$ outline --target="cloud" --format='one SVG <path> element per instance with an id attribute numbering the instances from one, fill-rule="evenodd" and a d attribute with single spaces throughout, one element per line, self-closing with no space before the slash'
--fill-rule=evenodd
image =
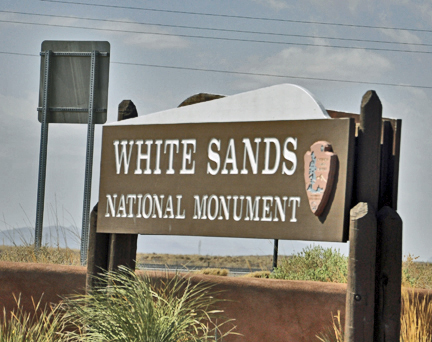
<path id="1" fill-rule="evenodd" d="M 105 32 L 111 35 L 118 39 L 121 39 L 124 44 L 131 46 L 136 46 L 142 48 L 154 50 L 171 49 L 182 49 L 189 46 L 189 42 L 185 39 L 176 35 L 176 33 L 149 25 L 144 25 L 132 22 L 128 23 L 120 23 L 117 22 L 113 23 L 105 23 L 98 28 L 109 30 Z M 126 19 L 115 19 L 119 21 L 130 21 Z M 113 30 L 126 31 L 124 32 L 108 31 Z"/>
<path id="2" fill-rule="evenodd" d="M 392 63 L 387 59 L 375 53 L 364 50 L 352 50 L 311 47 L 306 48 L 292 47 L 283 50 L 272 56 L 265 58 L 254 57 L 249 59 L 245 64 L 241 71 L 245 72 L 286 76 L 308 77 L 326 79 L 338 79 L 354 81 L 376 81 L 384 74 L 393 68 Z M 257 76 L 245 76 L 243 80 L 249 88 L 254 81 L 257 86 L 262 86 L 274 84 L 274 78 L 268 78 Z"/>
<path id="3" fill-rule="evenodd" d="M 273 8 L 277 10 L 278 10 L 290 7 L 289 6 L 286 0 L 252 0 L 255 2 L 259 4 Z"/>
<path id="4" fill-rule="evenodd" d="M 381 31 L 383 35 L 390 37 L 393 41 L 399 43 L 420 44 L 422 43 L 422 40 L 416 35 L 410 32 L 401 30 L 392 30 L 382 29 Z M 414 46 L 409 48 L 416 50 L 419 48 Z"/>

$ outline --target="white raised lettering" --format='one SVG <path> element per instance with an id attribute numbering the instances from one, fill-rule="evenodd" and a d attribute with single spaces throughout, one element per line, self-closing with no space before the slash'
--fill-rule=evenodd
<path id="1" fill-rule="evenodd" d="M 169 140 L 165 140 L 164 152 L 166 155 L 167 151 L 167 146 L 169 146 L 169 164 L 168 169 L 166 173 L 169 174 L 174 174 L 175 172 L 174 168 L 173 170 L 174 149 L 174 145 L 176 148 L 175 154 L 179 152 L 179 140 L 177 139 L 167 139 Z"/>
<path id="2" fill-rule="evenodd" d="M 155 174 L 161 174 L 160 163 L 161 146 L 163 142 L 163 140 L 155 140 L 156 150 L 156 157 L 155 168 L 153 172 Z"/>
<path id="3" fill-rule="evenodd" d="M 126 211 L 126 206 L 125 199 L 124 195 L 121 195 L 119 200 L 119 204 L 116 217 L 125 217 L 127 216 Z M 120 213 L 121 212 L 123 213 Z"/>
<path id="4" fill-rule="evenodd" d="M 291 222 L 297 222 L 296 213 L 296 208 L 299 207 L 300 207 L 300 197 L 290 197 L 289 200 L 289 205 L 291 208 L 291 204 L 293 201 L 292 211 L 292 215 L 290 221 Z"/>
<path id="5" fill-rule="evenodd" d="M 207 205 L 206 207 L 208 195 L 204 195 L 200 203 L 200 198 L 198 195 L 194 195 L 195 202 L 194 207 L 194 214 L 193 219 L 207 219 L 206 212 L 206 211 Z"/>
<path id="6" fill-rule="evenodd" d="M 115 211 L 116 202 L 117 194 L 113 194 L 112 196 L 108 194 L 106 195 L 107 199 L 107 204 L 105 217 L 114 217 L 116 216 Z"/>
<path id="7" fill-rule="evenodd" d="M 177 219 L 185 219 L 185 210 L 183 209 L 182 215 L 181 212 L 181 205 L 182 195 L 176 195 L 177 201 L 177 215 L 174 217 Z"/>
<path id="8" fill-rule="evenodd" d="M 248 174 L 248 171 L 246 167 L 246 154 L 248 157 L 249 161 L 252 171 L 253 174 L 257 174 L 258 170 L 258 163 L 259 145 L 260 141 L 261 143 L 261 138 L 255 138 L 254 141 L 256 143 L 256 147 L 255 156 L 254 156 L 250 140 L 249 138 L 244 138 L 242 141 L 244 145 L 244 150 L 243 169 L 241 170 L 241 174 Z"/>
<path id="9" fill-rule="evenodd" d="M 215 175 L 219 172 L 220 164 L 220 155 L 212 150 L 212 145 L 216 145 L 217 151 L 220 151 L 221 142 L 218 139 L 212 138 L 208 146 L 208 158 L 215 163 L 216 163 L 216 167 L 212 169 L 210 162 L 207 163 L 207 174 Z"/>
<path id="10" fill-rule="evenodd" d="M 238 174 L 237 162 L 236 159 L 235 144 L 234 139 L 230 139 L 225 159 L 224 166 L 221 172 L 221 174 L 228 174 L 227 164 L 231 164 L 231 168 L 229 172 L 229 174 Z"/>
<path id="11" fill-rule="evenodd" d="M 262 174 L 275 174 L 279 166 L 280 160 L 280 144 L 278 139 L 274 138 L 264 138 L 264 141 L 266 145 L 265 152 L 265 165 Z M 269 165 L 270 161 L 270 156 L 271 144 L 273 144 L 275 149 L 275 159 L 273 167 L 270 169 Z"/>
<path id="12" fill-rule="evenodd" d="M 128 143 L 128 141 L 123 139 L 120 143 L 119 140 L 114 140 L 113 142 L 115 154 L 116 166 L 116 174 L 120 174 L 122 163 L 123 160 L 124 174 L 128 174 L 128 172 L 130 161 L 132 150 L 134 143 L 133 139 L 129 141 L 129 153 L 127 154 L 126 146 Z M 122 145 L 121 151 L 119 155 L 119 142 L 121 146 Z"/>
<path id="13" fill-rule="evenodd" d="M 293 145 L 293 149 L 296 150 L 297 148 L 297 138 L 287 137 L 284 143 L 283 153 L 283 157 L 288 161 L 292 163 L 291 169 L 287 167 L 285 162 L 283 162 L 282 167 L 282 173 L 288 175 L 293 175 L 296 169 L 297 165 L 297 159 L 296 154 L 288 149 L 288 144 L 292 144 Z"/>
<path id="14" fill-rule="evenodd" d="M 134 194 L 128 194 L 126 198 L 126 203 L 129 203 L 129 212 L 128 217 L 134 218 L 133 206 L 136 202 L 136 195 Z"/>
<path id="15" fill-rule="evenodd" d="M 272 212 L 270 211 L 271 207 L 273 204 L 273 197 L 271 196 L 263 196 L 262 198 L 263 204 L 262 217 L 261 221 L 271 221 L 272 219 Z"/>
<path id="16" fill-rule="evenodd" d="M 164 214 L 163 218 L 174 218 L 174 213 L 172 197 L 170 194 L 167 198 L 167 200 Z M 169 212 L 169 216 L 168 214 Z"/>
<path id="17" fill-rule="evenodd" d="M 230 202 L 231 196 L 219 196 L 220 200 L 220 209 L 219 213 L 218 220 L 223 220 L 222 211 L 223 208 L 225 220 L 229 220 L 230 214 L 229 216 L 229 212 Z M 225 198 L 229 199 L 228 200 L 228 203 L 227 203 Z"/>
<path id="18" fill-rule="evenodd" d="M 215 195 L 211 195 L 208 202 L 208 207 L 207 211 L 208 219 L 211 220 L 215 220 L 218 214 L 219 208 L 219 204 L 218 197 Z M 212 202 L 214 202 L 214 205 L 212 205 Z"/>
<path id="19" fill-rule="evenodd" d="M 196 140 L 194 139 L 184 139 L 183 141 L 182 139 L 183 148 L 182 169 L 180 170 L 180 174 L 194 174 L 195 172 L 195 161 L 192 161 L 192 153 L 196 153 Z M 187 168 L 188 165 L 191 165 L 191 167 Z M 189 145 L 190 147 L 187 146 Z"/>
<path id="20" fill-rule="evenodd" d="M 136 140 L 135 143 L 137 146 L 137 162 L 136 169 L 134 173 L 135 174 L 143 174 L 143 172 L 141 168 L 141 162 L 142 160 L 146 160 L 146 167 L 144 173 L 145 174 L 150 174 L 152 173 L 150 167 L 151 147 L 153 140 L 145 140 L 145 143 L 147 146 L 147 151 L 146 153 L 142 153 L 142 145 L 144 142 L 143 140 Z"/>
<path id="21" fill-rule="evenodd" d="M 283 199 L 283 205 L 280 198 L 281 197 L 275 196 L 275 198 L 274 198 L 276 203 L 275 210 L 275 214 L 273 220 L 274 221 L 279 221 L 278 214 L 279 212 L 280 217 L 282 222 L 285 222 L 286 216 L 286 202 L 288 198 L 285 196 L 281 199 Z"/>
<path id="22" fill-rule="evenodd" d="M 161 218 L 163 217 L 162 210 L 164 195 L 158 195 L 160 196 L 154 195 L 153 196 L 153 207 L 152 218 L 157 218 L 155 217 Z M 160 197 L 160 200 L 159 202 L 159 196 Z M 156 215 L 156 211 L 157 209 L 157 213 Z"/>
<path id="23" fill-rule="evenodd" d="M 253 220 L 254 221 L 259 221 L 259 201 L 261 197 L 256 195 L 253 203 L 252 205 L 252 200 L 251 196 L 247 196 L 245 197 L 247 202 L 246 207 L 245 221 Z"/>

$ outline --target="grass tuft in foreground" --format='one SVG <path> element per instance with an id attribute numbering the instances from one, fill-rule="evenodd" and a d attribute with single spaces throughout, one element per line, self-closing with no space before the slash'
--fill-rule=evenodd
<path id="1" fill-rule="evenodd" d="M 37 303 L 33 302 L 34 312 L 30 313 L 23 310 L 20 301 L 20 297 L 15 298 L 17 305 L 16 309 L 8 313 L 3 308 L 3 317 L 0 318 L 0 342 L 21 342 L 25 341 L 42 342 L 48 342 L 67 341 L 67 339 L 62 338 L 61 333 L 64 329 L 64 324 L 63 324 L 57 308 L 46 307 L 42 308 L 40 306 L 40 301 Z"/>
<path id="2" fill-rule="evenodd" d="M 428 342 L 432 341 L 432 302 L 427 301 L 421 296 L 410 289 L 403 289 L 402 294 L 401 324 L 400 337 L 400 342 Z M 344 336 L 343 326 L 341 322 L 340 312 L 335 316 L 333 316 L 332 325 L 324 331 L 316 336 L 320 342 L 343 342 Z"/>
<path id="3" fill-rule="evenodd" d="M 190 280 L 176 276 L 161 283 L 153 283 L 147 276 L 139 276 L 130 270 L 123 268 L 118 272 L 109 272 L 98 281 L 108 282 L 109 286 L 95 289 L 87 295 L 68 298 L 63 304 L 64 318 L 70 325 L 76 327 L 75 331 L 67 333 L 67 337 L 71 338 L 77 341 L 135 341 L 150 342 L 209 341 L 216 340 L 215 336 L 222 337 L 232 332 L 231 330 L 224 333 L 220 332 L 220 327 L 231 321 L 221 317 L 222 311 L 214 310 L 214 305 L 219 301 L 210 294 L 211 286 L 203 283 L 193 284 Z"/>

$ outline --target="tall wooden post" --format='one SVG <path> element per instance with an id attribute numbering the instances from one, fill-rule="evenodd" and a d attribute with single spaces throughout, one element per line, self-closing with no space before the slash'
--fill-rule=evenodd
<path id="1" fill-rule="evenodd" d="M 351 210 L 350 236 L 349 275 L 347 289 L 345 333 L 345 342 L 368 342 L 373 341 L 374 329 L 375 276 L 376 234 L 377 227 L 376 222 L 376 211 L 378 204 L 380 185 L 380 146 L 382 111 L 382 104 L 374 91 L 368 91 L 363 97 L 361 106 L 360 123 L 357 142 L 354 178 L 354 191 L 353 195 L 354 203 L 360 203 Z"/>
<path id="2" fill-rule="evenodd" d="M 135 269 L 136 264 L 137 246 L 137 242 L 138 234 L 109 234 L 109 247 L 108 270 L 111 271 L 117 270 L 119 265 L 127 266 L 128 268 Z M 135 105 L 131 100 L 124 100 L 119 104 L 118 113 L 118 121 L 122 121 L 128 119 L 137 117 L 138 115 Z"/>
<path id="3" fill-rule="evenodd" d="M 97 225 L 98 205 L 97 203 L 91 214 L 91 220 L 90 225 L 86 285 L 88 291 L 96 285 L 95 276 L 99 273 L 108 270 L 116 270 L 121 264 L 135 270 L 136 263 L 137 241 L 138 234 L 111 234 L 97 233 Z M 136 108 L 131 100 L 124 100 L 119 104 L 118 115 L 118 121 L 133 118 L 138 116 Z"/>
<path id="4" fill-rule="evenodd" d="M 377 233 L 376 274 L 375 317 L 375 325 L 374 342 L 386 342 L 399 341 L 400 335 L 401 286 L 402 270 L 402 220 L 395 210 L 385 205 L 378 213 L 377 218 L 378 229 Z"/>
<path id="5" fill-rule="evenodd" d="M 376 236 L 376 216 L 375 211 L 369 203 L 361 202 L 351 210 L 350 233 L 350 239 L 349 266 L 347 291 L 345 327 L 345 342 L 369 342 L 373 341 L 374 327 L 374 309 L 375 287 L 375 258 Z"/>

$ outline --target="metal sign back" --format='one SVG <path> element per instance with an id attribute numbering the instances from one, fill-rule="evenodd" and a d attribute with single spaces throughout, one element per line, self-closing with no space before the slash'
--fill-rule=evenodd
<path id="1" fill-rule="evenodd" d="M 42 56 L 38 113 L 38 120 L 42 123 L 43 91 L 43 82 L 45 70 L 44 66 L 45 51 L 51 51 L 49 71 L 50 85 L 47 96 L 47 105 L 48 109 L 47 118 L 48 123 L 73 123 L 88 124 L 91 84 L 91 51 L 97 51 L 96 76 L 94 83 L 94 101 L 93 105 L 94 111 L 93 124 L 102 124 L 106 122 L 107 118 L 108 88 L 109 73 L 110 43 L 105 41 L 43 41 L 42 46 Z"/>

